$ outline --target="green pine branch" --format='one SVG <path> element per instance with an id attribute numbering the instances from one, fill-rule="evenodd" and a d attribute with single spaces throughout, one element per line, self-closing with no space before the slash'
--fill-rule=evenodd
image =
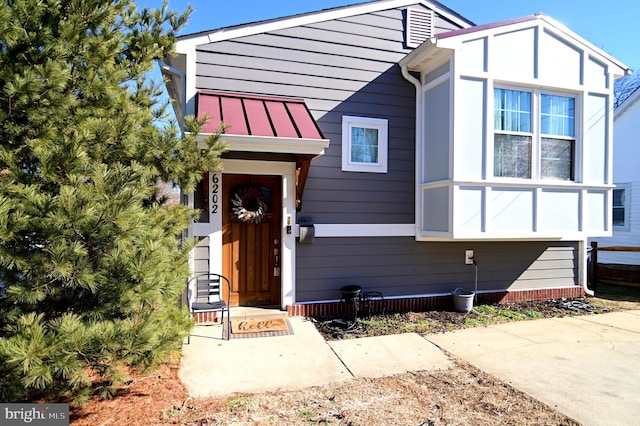
<path id="1" fill-rule="evenodd" d="M 0 5 L 0 397 L 4 401 L 37 400 L 84 402 L 94 393 L 112 397 L 127 368 L 151 368 L 177 352 L 192 323 L 186 311 L 176 306 L 189 274 L 188 259 L 190 244 L 176 240 L 195 214 L 185 206 L 166 203 L 161 187 L 167 184 L 191 192 L 206 170 L 218 170 L 225 145 L 218 134 L 208 137 L 204 151 L 195 143 L 204 120 L 188 117 L 184 134 L 167 116 L 166 102 L 160 98 L 160 86 L 146 77 L 156 60 L 172 54 L 177 32 L 186 22 L 190 11 L 180 14 L 168 10 L 166 3 L 158 10 L 138 10 L 134 2 L 126 0 L 5 0 Z"/>

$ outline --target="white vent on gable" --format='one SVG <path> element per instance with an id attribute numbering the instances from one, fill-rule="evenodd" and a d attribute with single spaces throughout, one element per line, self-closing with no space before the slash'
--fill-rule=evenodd
<path id="1" fill-rule="evenodd" d="M 408 47 L 414 48 L 418 46 L 433 35 L 434 17 L 434 12 L 423 8 L 408 8 L 407 11 L 406 38 L 405 42 Z"/>

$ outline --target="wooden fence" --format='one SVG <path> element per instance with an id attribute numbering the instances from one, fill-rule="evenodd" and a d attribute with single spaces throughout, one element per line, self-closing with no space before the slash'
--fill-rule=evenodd
<path id="1" fill-rule="evenodd" d="M 596 290 L 599 282 L 608 284 L 621 285 L 640 287 L 640 266 L 636 265 L 619 265 L 603 264 L 598 262 L 598 252 L 606 251 L 611 252 L 640 252 L 640 247 L 632 246 L 618 246 L 598 247 L 598 242 L 591 242 L 591 257 L 589 267 L 589 280 L 592 290 Z"/>

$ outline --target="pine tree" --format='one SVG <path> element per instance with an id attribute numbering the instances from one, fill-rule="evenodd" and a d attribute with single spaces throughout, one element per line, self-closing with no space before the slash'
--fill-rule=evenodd
<path id="1" fill-rule="evenodd" d="M 186 191 L 192 190 L 205 169 L 217 169 L 223 145 L 216 136 L 209 138 L 206 151 L 196 147 L 195 137 L 203 123 L 190 117 L 183 135 L 175 123 L 167 121 L 167 102 L 160 97 L 160 85 L 146 78 L 156 59 L 171 55 L 177 33 L 189 16 L 168 11 L 166 2 L 160 10 L 140 10 L 130 0 L 3 0 L 0 9 L 0 401 L 36 400 L 86 402 L 95 388 L 107 396 L 114 391 L 126 368 L 150 368 L 177 351 L 192 324 L 187 313 L 177 302 L 188 277 L 188 247 L 179 237 L 194 214 L 184 206 L 166 204 L 157 184 L 171 182 Z"/>

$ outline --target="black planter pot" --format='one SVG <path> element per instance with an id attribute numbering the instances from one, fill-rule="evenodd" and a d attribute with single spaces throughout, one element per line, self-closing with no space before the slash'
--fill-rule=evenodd
<path id="1" fill-rule="evenodd" d="M 360 286 L 354 285 L 348 285 L 341 288 L 340 290 L 342 294 L 342 298 L 345 302 L 349 303 L 353 303 L 353 302 L 358 300 L 362 289 Z"/>

